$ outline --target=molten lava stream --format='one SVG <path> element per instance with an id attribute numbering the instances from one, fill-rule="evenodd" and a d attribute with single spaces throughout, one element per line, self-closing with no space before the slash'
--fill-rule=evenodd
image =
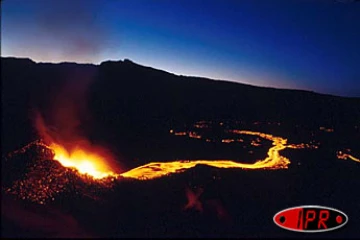
<path id="1" fill-rule="evenodd" d="M 287 168 L 290 160 L 282 156 L 278 152 L 286 148 L 287 139 L 285 139 L 268 134 L 257 132 L 238 130 L 233 130 L 232 133 L 239 134 L 255 135 L 273 141 L 273 146 L 268 151 L 268 156 L 264 160 L 260 160 L 252 164 L 248 164 L 235 162 L 230 160 L 197 160 L 165 162 L 155 162 L 151 163 L 132 169 L 126 172 L 119 175 L 126 178 L 133 178 L 143 180 L 158 178 L 169 174 L 181 172 L 187 169 L 192 168 L 199 164 L 206 165 L 219 168 L 230 168 L 253 169 L 276 169 Z M 297 148 L 301 148 L 300 146 Z"/>
<path id="2" fill-rule="evenodd" d="M 70 153 L 63 147 L 57 144 L 51 144 L 50 148 L 54 151 L 55 155 L 54 159 L 60 162 L 63 166 L 75 168 L 82 174 L 87 174 L 97 179 L 122 176 L 120 177 L 142 180 L 154 179 L 175 173 L 181 172 L 194 167 L 199 164 L 206 165 L 218 168 L 230 168 L 253 169 L 276 169 L 287 168 L 290 163 L 289 159 L 279 154 L 280 151 L 286 148 L 304 148 L 308 145 L 302 144 L 295 144 L 287 145 L 287 139 L 263 133 L 241 130 L 232 130 L 231 133 L 237 134 L 254 135 L 272 141 L 272 146 L 268 151 L 268 155 L 264 160 L 259 160 L 252 164 L 240 163 L 229 160 L 184 160 L 168 162 L 153 162 L 135 168 L 123 173 L 119 174 L 114 173 L 106 163 L 105 159 L 99 155 L 85 152 L 85 151 L 79 148 L 76 149 Z"/>
<path id="3" fill-rule="evenodd" d="M 342 151 L 338 151 L 337 154 L 337 158 L 340 159 L 347 160 L 345 159 L 350 159 L 356 162 L 360 162 L 360 159 L 359 159 L 355 157 L 350 154 L 344 153 Z"/>

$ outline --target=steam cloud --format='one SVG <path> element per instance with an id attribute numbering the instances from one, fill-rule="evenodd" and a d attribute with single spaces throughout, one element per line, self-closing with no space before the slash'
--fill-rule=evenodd
<path id="1" fill-rule="evenodd" d="M 52 143 L 56 143 L 61 145 L 70 153 L 78 148 L 86 150 L 90 153 L 96 153 L 102 156 L 108 165 L 115 171 L 120 171 L 120 165 L 110 151 L 89 141 L 89 134 L 97 129 L 92 129 L 91 117 L 87 108 L 88 92 L 90 85 L 94 81 L 96 73 L 91 71 L 70 71 L 68 76 L 63 80 L 63 84 L 56 93 L 52 94 L 48 99 L 48 106 L 44 109 L 35 111 L 34 119 L 35 127 L 38 133 L 48 144 Z"/>
<path id="2" fill-rule="evenodd" d="M 48 35 L 47 37 L 51 40 L 51 44 L 56 49 L 58 54 L 60 54 L 62 59 L 68 59 L 72 56 L 76 59 L 96 59 L 105 44 L 107 38 L 106 35 L 105 28 L 100 25 L 100 21 L 97 17 L 101 9 L 102 4 L 106 4 L 100 0 L 96 6 L 85 0 L 63 0 L 61 1 L 42 1 L 41 5 L 37 3 L 37 7 L 41 7 L 40 15 L 37 15 L 35 20 L 42 33 Z"/>
<path id="3" fill-rule="evenodd" d="M 37 112 L 35 117 L 36 127 L 41 136 L 47 141 L 54 142 L 52 141 L 71 144 L 82 140 L 81 136 L 85 135 L 83 126 L 86 125 L 85 119 L 89 119 L 89 115 L 87 112 L 87 106 L 86 102 L 87 96 L 87 91 L 94 77 L 95 76 L 85 75 L 85 73 L 79 74 L 72 72 L 73 76 L 69 76 L 64 80 L 64 84 L 55 95 L 53 95 L 49 102 L 49 109 L 43 113 Z"/>

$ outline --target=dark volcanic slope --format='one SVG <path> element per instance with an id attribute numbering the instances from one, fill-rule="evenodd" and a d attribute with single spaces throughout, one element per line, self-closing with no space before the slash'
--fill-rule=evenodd
<path id="1" fill-rule="evenodd" d="M 300 123 L 304 122 L 317 124 L 340 125 L 352 125 L 360 120 L 360 98 L 344 98 L 304 91 L 273 89 L 219 81 L 201 78 L 178 76 L 150 68 L 138 65 L 128 60 L 116 62 L 105 62 L 100 65 L 100 79 L 93 86 L 94 91 L 91 105 L 102 111 L 97 115 L 104 119 L 110 113 L 120 120 L 131 116 L 131 121 L 142 122 L 165 120 L 170 121 L 185 122 L 203 119 L 230 119 L 290 121 Z M 117 121 L 110 120 L 107 124 Z M 136 124 L 136 128 L 143 127 Z M 149 128 L 145 125 L 143 130 Z"/>
<path id="2" fill-rule="evenodd" d="M 134 143 L 139 139 L 146 138 L 153 142 L 155 137 L 167 136 L 169 127 L 175 124 L 182 124 L 203 119 L 239 119 L 253 121 L 269 120 L 290 122 L 316 126 L 325 125 L 339 129 L 353 126 L 360 121 L 360 98 L 346 98 L 320 94 L 305 91 L 273 89 L 193 77 L 179 76 L 151 68 L 138 65 L 128 60 L 113 62 L 103 62 L 99 66 L 82 64 L 66 63 L 57 64 L 41 63 L 35 63 L 28 59 L 2 58 L 1 64 L 2 70 L 2 101 L 3 105 L 2 128 L 3 150 L 10 150 L 25 144 L 34 137 L 30 119 L 32 109 L 39 109 L 51 116 L 51 108 L 54 101 L 60 101 L 67 96 L 59 91 L 63 85 L 92 80 L 89 91 L 88 100 L 90 112 L 82 121 L 82 127 L 85 132 L 89 129 L 88 135 L 95 139 L 101 139 L 105 142 L 115 142 L 119 144 L 123 141 L 127 142 L 131 139 Z"/>

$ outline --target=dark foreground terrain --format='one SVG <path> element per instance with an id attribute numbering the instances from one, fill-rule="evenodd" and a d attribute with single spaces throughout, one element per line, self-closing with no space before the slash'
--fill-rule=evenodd
<path id="1" fill-rule="evenodd" d="M 58 64 L 35 63 L 27 59 L 2 58 L 2 212 L 1 231 L 3 237 L 197 237 L 359 237 L 360 213 L 360 162 L 338 158 L 339 151 L 360 158 L 360 98 L 345 98 L 302 91 L 270 89 L 198 78 L 178 76 L 138 65 L 128 60 L 116 62 L 105 62 L 98 66 L 68 63 Z M 289 144 L 311 144 L 317 148 L 285 149 L 279 153 L 291 161 L 287 169 L 222 169 L 199 165 L 184 172 L 152 180 L 120 179 L 105 184 L 81 177 L 51 159 L 51 153 L 32 148 L 11 156 L 7 154 L 39 138 L 33 121 L 37 112 L 41 113 L 46 123 L 52 127 L 62 141 L 71 140 L 75 132 L 87 138 L 91 142 L 105 146 L 116 155 L 124 171 L 150 162 L 163 161 L 203 159 L 227 159 L 247 163 L 265 158 L 272 142 L 261 139 L 257 142 L 258 146 L 250 143 L 256 138 L 243 137 L 243 142 L 221 142 L 230 138 L 224 133 L 229 129 L 239 129 L 271 134 L 287 139 Z M 332 232 L 311 234 L 289 232 L 276 226 L 272 219 L 275 213 L 286 208 L 305 204 L 322 205 L 336 208 L 348 214 L 349 221 L 345 227 Z M 202 120 L 211 122 L 211 129 L 194 130 L 194 124 Z M 213 141 L 189 137 L 189 131 L 197 131 Z M 51 195 L 54 200 L 41 203 L 32 199 Z M 8 189 L 16 185 L 16 189 L 25 189 L 13 195 Z M 187 132 L 187 136 L 176 136 L 177 132 Z M 48 194 L 39 194 L 40 188 Z M 30 188 L 24 187 L 30 181 Z"/>

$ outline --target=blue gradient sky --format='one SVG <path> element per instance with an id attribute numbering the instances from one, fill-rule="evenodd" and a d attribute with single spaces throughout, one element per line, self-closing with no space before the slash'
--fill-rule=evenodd
<path id="1" fill-rule="evenodd" d="M 198 76 L 234 81 L 256 85 L 283 88 L 304 89 L 344 96 L 360 96 L 360 2 L 349 3 L 333 0 L 217 0 L 82 0 L 3 0 L 2 5 L 2 25 L 1 56 L 29 57 L 35 61 L 50 62 L 72 61 L 97 63 L 108 60 L 130 59 L 138 63 L 178 74 Z"/>

